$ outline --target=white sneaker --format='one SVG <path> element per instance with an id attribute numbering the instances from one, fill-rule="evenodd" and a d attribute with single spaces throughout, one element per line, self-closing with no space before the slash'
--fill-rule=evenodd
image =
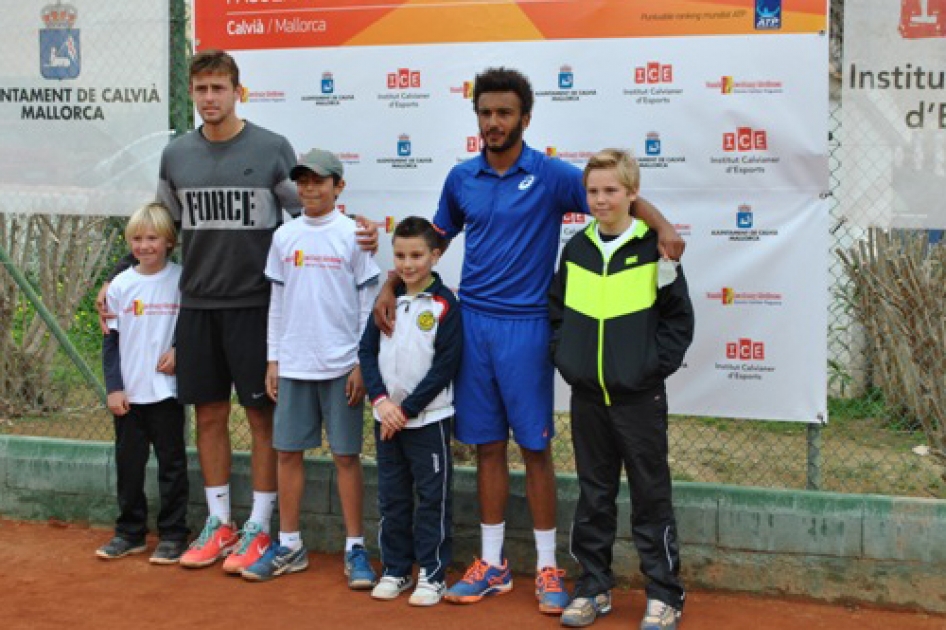
<path id="1" fill-rule="evenodd" d="M 681 615 L 681 612 L 662 601 L 654 599 L 648 599 L 645 614 L 640 625 L 640 630 L 676 630 L 678 621 Z"/>
<path id="2" fill-rule="evenodd" d="M 372 598 L 383 600 L 392 600 L 415 584 L 410 576 L 397 577 L 393 576 L 383 576 L 372 590 L 371 594 Z"/>
<path id="3" fill-rule="evenodd" d="M 419 572 L 417 585 L 409 600 L 409 604 L 415 606 L 433 606 L 440 602 L 446 590 L 446 586 L 444 582 L 440 582 L 428 579 L 425 571 L 422 567 Z"/>

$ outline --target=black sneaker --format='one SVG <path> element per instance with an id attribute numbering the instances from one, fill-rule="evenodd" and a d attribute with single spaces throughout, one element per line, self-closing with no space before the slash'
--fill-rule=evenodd
<path id="1" fill-rule="evenodd" d="M 149 560 L 151 564 L 164 565 L 177 564 L 186 549 L 186 545 L 184 541 L 168 540 L 160 540 Z"/>
<path id="2" fill-rule="evenodd" d="M 143 553 L 146 549 L 146 545 L 144 541 L 138 542 L 133 542 L 116 535 L 107 543 L 96 550 L 96 556 L 103 559 L 117 559 L 129 555 Z"/>

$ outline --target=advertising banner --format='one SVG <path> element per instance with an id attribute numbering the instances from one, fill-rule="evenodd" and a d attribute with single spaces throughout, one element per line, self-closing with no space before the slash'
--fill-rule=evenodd
<path id="1" fill-rule="evenodd" d="M 881 0 L 849 0 L 845 7 L 842 140 L 840 201 L 844 217 L 855 225 L 903 228 L 946 229 L 946 33 L 946 0 L 904 0 L 898 3 Z"/>
<path id="2" fill-rule="evenodd" d="M 71 2 L 8 2 L 0 28 L 0 185 L 1 205 L 8 212 L 128 214 L 137 206 L 153 198 L 157 180 L 158 159 L 168 137 L 168 0 L 128 0 L 119 3 L 102 0 L 75 0 Z"/>
<path id="3" fill-rule="evenodd" d="M 696 1 L 583 0 L 478 2 L 380 1 L 371 2 L 195 0 L 196 39 L 200 46 L 231 49 L 240 65 L 244 92 L 239 114 L 288 137 L 299 153 L 318 146 L 336 152 L 345 165 L 347 186 L 339 202 L 346 212 L 368 216 L 387 229 L 405 215 L 433 216 L 449 168 L 478 154 L 481 147 L 471 98 L 474 76 L 489 66 L 514 67 L 530 77 L 537 101 L 524 139 L 530 146 L 581 168 L 592 154 L 606 146 L 630 149 L 642 168 L 641 195 L 658 205 L 688 242 L 683 264 L 696 312 L 697 334 L 684 368 L 668 382 L 673 413 L 809 421 L 825 420 L 828 217 L 823 198 L 828 188 L 826 2 L 762 0 Z M 458 286 L 463 249 L 461 233 L 438 267 L 449 285 Z M 562 225 L 562 243 L 588 224 L 588 216 L 568 215 Z M 390 269 L 389 236 L 384 234 L 377 260 Z M 559 382 L 556 406 L 567 409 L 567 388 Z"/>

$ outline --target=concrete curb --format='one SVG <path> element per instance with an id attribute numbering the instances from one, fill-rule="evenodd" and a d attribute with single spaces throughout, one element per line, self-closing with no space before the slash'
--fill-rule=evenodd
<path id="1" fill-rule="evenodd" d="M 680 482 L 674 488 L 685 581 L 689 588 L 716 589 L 805 597 L 828 601 L 848 601 L 946 612 L 946 501 L 770 489 Z M 110 526 L 115 516 L 113 445 L 109 444 L 17 436 L 0 436 L 0 515 L 29 520 L 54 519 Z M 342 547 L 344 532 L 332 461 L 328 459 L 308 459 L 303 521 L 306 543 L 312 550 L 338 552 Z M 454 488 L 455 537 L 454 559 L 463 564 L 479 552 L 475 469 L 457 467 Z M 513 471 L 507 525 L 507 552 L 517 571 L 532 572 L 535 557 L 523 475 Z M 635 553 L 629 537 L 630 504 L 625 487 L 619 498 L 619 529 L 613 570 L 627 582 L 640 584 Z M 571 576 L 577 570 L 567 552 L 570 521 L 579 494 L 575 475 L 561 474 L 559 478 L 559 549 Z M 249 512 L 251 493 L 249 459 L 246 453 L 234 454 L 232 485 L 234 511 L 239 517 Z M 377 488 L 374 463 L 365 462 L 365 503 L 366 535 L 372 547 L 376 538 Z M 196 532 L 206 515 L 196 452 L 190 451 L 191 508 L 188 519 Z M 155 462 L 151 461 L 147 494 L 154 503 L 157 495 Z"/>

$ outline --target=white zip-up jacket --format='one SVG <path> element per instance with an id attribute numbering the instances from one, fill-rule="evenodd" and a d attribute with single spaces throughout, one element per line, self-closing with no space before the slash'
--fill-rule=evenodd
<path id="1" fill-rule="evenodd" d="M 453 415 L 453 380 L 459 368 L 463 340 L 462 323 L 457 299 L 435 273 L 433 282 L 428 289 L 413 296 L 403 295 L 403 288 L 398 292 L 396 322 L 392 336 L 382 335 L 370 317 L 359 348 L 359 361 L 368 393 L 373 405 L 387 398 L 401 407 L 408 420 L 406 428 L 415 428 L 438 421 Z"/>

